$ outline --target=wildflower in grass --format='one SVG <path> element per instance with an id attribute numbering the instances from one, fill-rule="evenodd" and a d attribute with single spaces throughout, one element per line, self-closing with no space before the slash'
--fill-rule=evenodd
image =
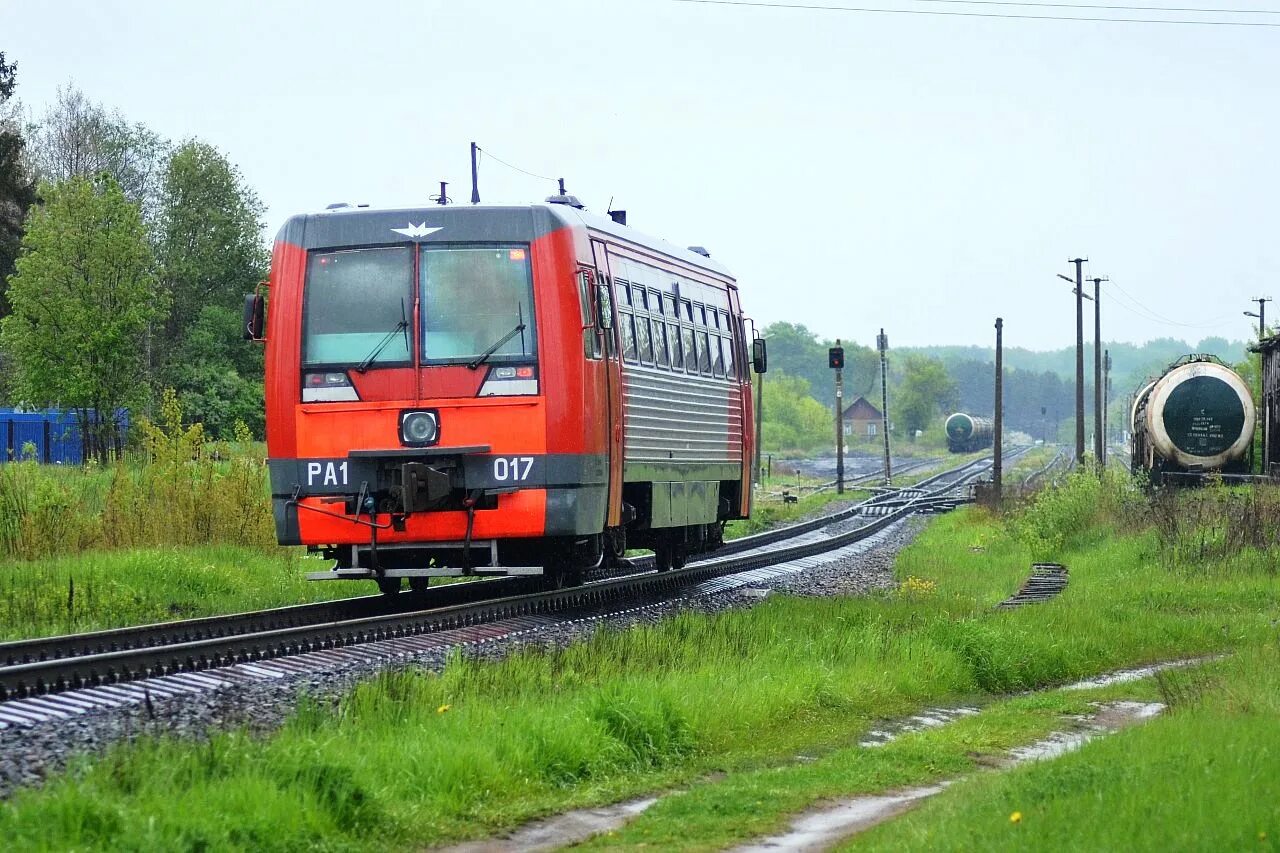
<path id="1" fill-rule="evenodd" d="M 437 714 L 443 714 L 447 712 L 451 709 L 451 704 L 445 704 L 437 707 Z"/>
<path id="2" fill-rule="evenodd" d="M 1022 819 L 1022 813 L 1019 811 L 1013 811 L 1009 818 L 1010 822 L 1014 824 L 1019 824 Z"/>
<path id="3" fill-rule="evenodd" d="M 935 592 L 937 586 L 935 582 L 931 580 L 919 578 L 915 576 L 909 576 L 899 587 L 898 592 L 900 596 L 911 598 L 928 596 Z"/>

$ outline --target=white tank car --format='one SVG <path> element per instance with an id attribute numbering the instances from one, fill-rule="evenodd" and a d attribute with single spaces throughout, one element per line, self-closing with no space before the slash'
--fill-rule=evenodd
<path id="1" fill-rule="evenodd" d="M 1166 472 L 1213 472 L 1242 473 L 1247 470 L 1247 458 L 1254 435 L 1256 414 L 1250 389 L 1237 373 L 1212 356 L 1197 355 L 1181 358 L 1161 376 L 1145 385 L 1137 394 L 1131 412 L 1134 469 L 1149 470 L 1156 481 Z"/>

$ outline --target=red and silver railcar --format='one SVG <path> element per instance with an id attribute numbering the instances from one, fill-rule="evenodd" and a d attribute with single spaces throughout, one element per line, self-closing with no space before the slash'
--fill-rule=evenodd
<path id="1" fill-rule="evenodd" d="M 750 512 L 753 429 L 747 342 L 737 287 L 729 272 L 704 254 L 670 245 L 567 203 L 523 207 L 453 206 L 392 210 L 344 207 L 289 219 L 275 240 L 265 329 L 261 296 L 246 300 L 247 333 L 266 342 L 267 443 L 276 531 L 281 544 L 312 546 L 336 561 L 321 577 L 373 579 L 390 592 L 406 577 L 418 588 L 431 576 L 482 573 L 538 573 L 555 583 L 578 582 L 582 571 L 633 547 L 654 549 L 660 568 L 682 565 L 688 554 L 717 547 L 725 522 Z"/>

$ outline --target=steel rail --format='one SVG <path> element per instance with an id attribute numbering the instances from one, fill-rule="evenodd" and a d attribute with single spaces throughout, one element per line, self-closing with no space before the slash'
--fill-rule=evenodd
<path id="1" fill-rule="evenodd" d="M 744 571 L 840 548 L 874 533 L 914 511 L 927 508 L 962 481 L 977 475 L 982 459 L 930 478 L 933 484 L 950 475 L 958 482 L 945 484 L 933 494 L 921 494 L 890 508 L 890 512 L 854 529 L 823 539 L 736 557 L 724 555 L 664 573 L 647 572 L 566 589 L 443 605 L 433 602 L 430 609 L 365 615 L 348 618 L 328 618 L 228 634 L 216 631 L 173 642 L 112 649 L 0 666 L 0 700 L 52 692 L 87 685 L 118 682 L 182 671 L 196 671 L 236 663 L 449 629 L 513 616 L 560 611 L 639 596 L 651 596 L 694 581 Z M 847 511 L 791 526 L 789 536 L 830 525 L 857 513 Z M 740 551 L 774 544 L 780 530 L 743 538 L 752 542 L 734 549 Z M 371 602 L 380 598 L 370 596 L 342 601 Z M 187 621 L 208 623 L 220 617 Z M 172 623 L 147 628 L 175 627 Z"/>
<path id="2" fill-rule="evenodd" d="M 237 613 L 0 643 L 0 667 L 199 640 L 320 623 L 332 623 L 373 615 L 469 603 L 480 596 L 491 598 L 515 592 L 528 580 L 519 578 L 495 578 L 477 582 L 441 585 L 424 594 L 410 592 L 395 596 L 370 595 Z M 725 542 L 716 553 L 723 556 L 778 542 L 816 530 L 859 514 L 865 505 L 885 499 L 880 494 L 836 513 Z M 652 556 L 631 558 L 631 571 L 647 571 L 653 568 Z M 973 463 L 967 463 L 931 478 L 959 471 Z"/>

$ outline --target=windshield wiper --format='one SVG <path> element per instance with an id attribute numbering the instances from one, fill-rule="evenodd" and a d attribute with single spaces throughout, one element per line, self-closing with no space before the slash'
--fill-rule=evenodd
<path id="1" fill-rule="evenodd" d="M 406 352 L 409 348 L 408 331 L 409 326 L 404 302 L 402 298 L 401 302 L 402 312 L 402 319 L 391 331 L 387 333 L 365 359 L 360 362 L 354 369 L 357 373 L 364 374 L 378 356 L 387 346 L 397 333 L 404 332 L 405 338 Z"/>
<path id="2" fill-rule="evenodd" d="M 474 360 L 467 364 L 467 367 L 472 370 L 476 370 L 484 363 L 505 344 L 514 337 L 525 330 L 526 325 L 521 321 L 505 335 Z"/>

